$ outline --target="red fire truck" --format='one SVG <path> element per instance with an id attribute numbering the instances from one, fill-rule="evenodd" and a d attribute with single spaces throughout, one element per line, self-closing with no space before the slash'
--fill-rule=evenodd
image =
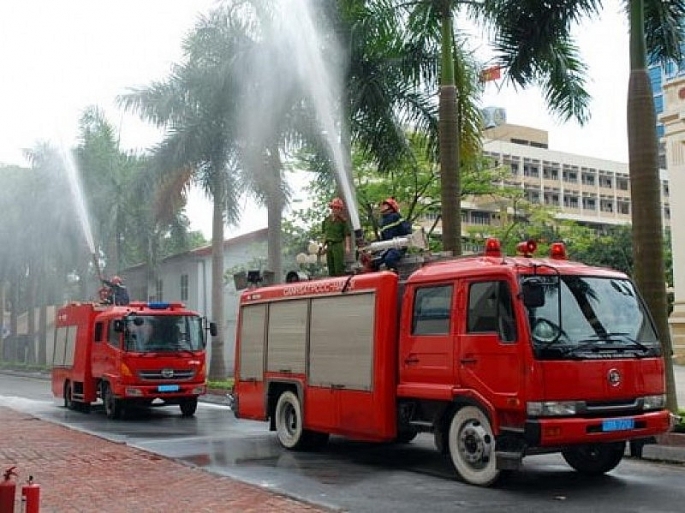
<path id="1" fill-rule="evenodd" d="M 331 434 L 362 441 L 407 443 L 421 432 L 433 434 L 437 449 L 449 456 L 460 477 L 468 483 L 485 486 L 494 483 L 503 469 L 519 469 L 524 456 L 560 451 L 569 466 L 584 474 L 604 474 L 619 465 L 627 441 L 641 441 L 669 430 L 673 421 L 665 405 L 664 359 L 654 324 L 633 282 L 625 274 L 566 260 L 564 244 L 553 244 L 550 257 L 536 258 L 534 242 L 518 245 L 524 254 L 514 257 L 503 256 L 497 239 L 489 239 L 483 254 L 426 263 L 406 274 L 384 271 L 247 289 L 240 297 L 233 406 L 237 418 L 269 421 L 281 444 L 288 449 L 306 449 L 324 445 Z"/>
<path id="2" fill-rule="evenodd" d="M 125 306 L 114 306 L 91 303 L 73 303 L 59 309 L 56 318 L 52 378 L 52 392 L 55 397 L 63 398 L 65 408 L 88 411 L 92 402 L 102 399 L 107 418 L 118 418 L 127 406 L 144 407 L 158 405 L 179 404 L 182 416 L 192 416 L 196 411 L 198 396 L 206 392 L 205 319 L 195 312 L 187 310 L 182 303 L 154 303 L 132 302 Z M 212 323 L 208 328 L 214 333 L 216 328 Z"/>

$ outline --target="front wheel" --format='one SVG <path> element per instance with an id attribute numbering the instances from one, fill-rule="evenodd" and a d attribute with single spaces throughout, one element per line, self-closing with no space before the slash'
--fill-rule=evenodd
<path id="1" fill-rule="evenodd" d="M 601 475 L 614 469 L 619 464 L 623 457 L 625 452 L 625 442 L 587 445 L 570 448 L 562 451 L 562 455 L 565 460 L 572 468 L 581 473 L 588 475 Z"/>
<path id="2" fill-rule="evenodd" d="M 109 384 L 105 382 L 102 385 L 102 391 L 101 393 L 103 400 L 105 411 L 107 418 L 112 419 L 116 419 L 120 418 L 123 409 L 121 400 L 116 398 Z"/>
<path id="3" fill-rule="evenodd" d="M 495 440 L 489 420 L 480 408 L 469 406 L 465 406 L 455 412 L 450 425 L 448 435 L 448 441 L 449 453 L 455 468 L 462 479 L 467 483 L 480 486 L 488 486 L 492 484 L 498 479 L 500 472 L 496 467 L 495 448 Z"/>
<path id="4" fill-rule="evenodd" d="M 181 412 L 183 417 L 190 417 L 194 415 L 196 411 L 198 403 L 197 397 L 193 397 L 195 398 L 183 399 L 179 404 Z"/>

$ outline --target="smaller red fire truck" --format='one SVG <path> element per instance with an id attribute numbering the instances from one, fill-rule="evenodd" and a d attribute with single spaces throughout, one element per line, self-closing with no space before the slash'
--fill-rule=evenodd
<path id="1" fill-rule="evenodd" d="M 497 239 L 488 239 L 483 254 L 425 262 L 416 257 L 413 269 L 367 272 L 346 276 L 260 287 L 255 285 L 241 294 L 237 332 L 233 409 L 237 418 L 269 421 L 281 444 L 288 449 L 306 449 L 324 445 L 332 434 L 363 441 L 408 443 L 419 433 L 431 433 L 438 451 L 448 454 L 460 478 L 471 484 L 486 486 L 496 482 L 502 470 L 518 470 L 525 456 L 559 451 L 573 469 L 592 476 L 610 471 L 621 462 L 627 441 L 641 441 L 670 430 L 674 418 L 665 407 L 665 379 L 662 349 L 652 319 L 633 282 L 623 273 L 567 260 L 563 243 L 553 243 L 549 257 L 536 257 L 534 241 L 519 244 L 519 256 L 504 256 Z"/>
<path id="2" fill-rule="evenodd" d="M 216 326 L 211 322 L 207 328 L 206 320 L 197 313 L 186 309 L 182 303 L 154 303 L 132 302 L 124 307 L 90 303 L 72 303 L 59 309 L 56 318 L 52 378 L 52 392 L 55 397 L 63 398 L 65 408 L 88 411 L 92 402 L 102 399 L 107 418 L 118 418 L 127 406 L 142 407 L 175 404 L 179 405 L 183 416 L 191 416 L 195 414 L 199 395 L 206 393 L 206 380 L 205 329 L 216 332 Z"/>

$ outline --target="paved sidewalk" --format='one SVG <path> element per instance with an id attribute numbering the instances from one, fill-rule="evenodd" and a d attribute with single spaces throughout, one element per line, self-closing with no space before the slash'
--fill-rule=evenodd
<path id="1" fill-rule="evenodd" d="M 16 464 L 18 474 L 15 513 L 21 512 L 20 497 L 21 487 L 31 474 L 41 487 L 40 513 L 74 513 L 78 512 L 127 513 L 265 512 L 306 513 L 330 511 L 249 485 L 118 443 L 112 442 L 39 419 L 4 407 L 0 407 L 0 473 Z"/>

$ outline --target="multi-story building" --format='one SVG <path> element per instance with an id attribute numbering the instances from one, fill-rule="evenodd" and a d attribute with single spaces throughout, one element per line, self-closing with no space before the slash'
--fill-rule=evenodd
<path id="1" fill-rule="evenodd" d="M 526 200 L 534 204 L 541 204 L 555 209 L 559 218 L 572 220 L 598 229 L 611 225 L 625 225 L 631 222 L 630 182 L 627 164 L 619 162 L 551 150 L 548 144 L 548 132 L 541 130 L 504 123 L 485 130 L 484 155 L 491 158 L 500 165 L 508 167 L 512 175 L 505 181 L 506 185 L 521 188 Z M 499 207 L 481 198 L 467 198 L 462 204 L 462 218 L 464 231 L 470 226 L 488 224 L 499 224 Z M 670 196 L 668 175 L 661 171 L 663 216 L 665 227 L 670 224 Z"/>

